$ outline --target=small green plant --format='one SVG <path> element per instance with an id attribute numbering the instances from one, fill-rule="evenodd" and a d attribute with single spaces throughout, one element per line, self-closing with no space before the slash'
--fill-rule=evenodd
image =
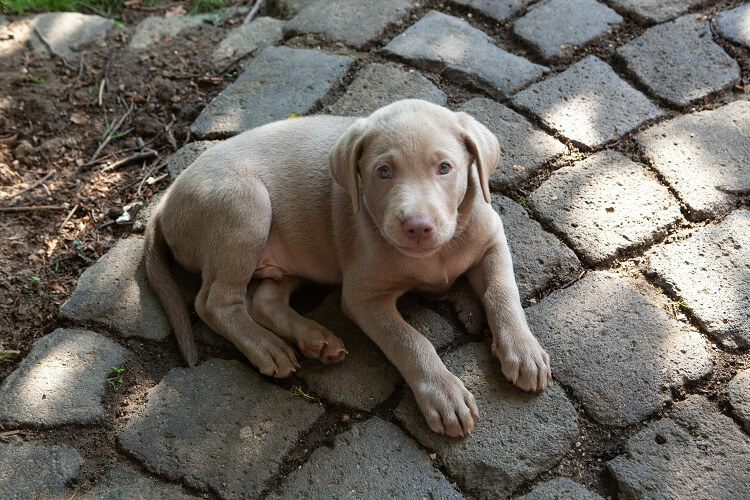
<path id="1" fill-rule="evenodd" d="M 573 402 L 574 409 L 581 414 L 585 414 L 585 410 L 581 404 L 577 402 Z"/>
<path id="2" fill-rule="evenodd" d="M 27 76 L 29 82 L 36 84 L 40 84 L 44 83 L 44 80 L 29 73 Z"/>
<path id="3" fill-rule="evenodd" d="M 7 0 L 0 0 L 0 13 L 7 13 L 9 10 L 8 4 Z"/>
<path id="4" fill-rule="evenodd" d="M 681 300 L 679 300 L 671 303 L 674 307 L 680 310 L 691 310 L 691 306 L 685 302 Z"/>
<path id="5" fill-rule="evenodd" d="M 302 117 L 302 115 L 298 113 L 291 113 L 285 118 L 288 119 L 293 119 Z"/>
<path id="6" fill-rule="evenodd" d="M 13 360 L 19 357 L 20 355 L 20 351 L 18 350 L 0 350 L 0 362 L 4 362 Z"/>
<path id="7" fill-rule="evenodd" d="M 31 282 L 25 283 L 23 284 L 23 288 L 24 292 L 30 295 L 33 293 L 33 288 L 34 290 L 35 284 L 41 283 L 41 279 L 37 276 L 31 276 Z"/>
<path id="8" fill-rule="evenodd" d="M 301 397 L 306 400 L 311 402 L 320 403 L 320 398 L 314 394 L 305 392 L 303 388 L 298 385 L 293 385 L 289 392 L 296 397 Z"/>
<path id="9" fill-rule="evenodd" d="M 517 201 L 519 205 L 520 205 L 525 208 L 526 208 L 526 199 L 524 196 L 520 196 Z"/>
<path id="10" fill-rule="evenodd" d="M 122 367 L 112 366 L 112 368 L 114 375 L 106 379 L 108 383 L 109 382 L 114 389 L 116 386 L 116 384 L 123 384 L 123 374 L 126 368 Z"/>
<path id="11" fill-rule="evenodd" d="M 115 27 L 119 28 L 123 28 L 126 26 L 122 22 L 117 20 L 113 20 L 113 23 Z"/>
<path id="12" fill-rule="evenodd" d="M 226 6 L 226 0 L 193 0 L 190 5 L 188 12 L 191 14 L 195 14 L 208 13 L 216 11 Z"/>

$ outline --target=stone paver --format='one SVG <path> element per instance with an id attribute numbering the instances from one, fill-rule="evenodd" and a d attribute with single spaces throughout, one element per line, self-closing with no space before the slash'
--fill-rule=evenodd
<path id="1" fill-rule="evenodd" d="M 649 91 L 674 105 L 685 106 L 696 100 L 723 89 L 740 81 L 740 66 L 720 46 L 713 41 L 708 21 L 696 19 L 695 15 L 687 15 L 673 21 L 652 27 L 642 35 L 617 49 L 617 54 L 624 60 L 627 67 Z"/>
<path id="2" fill-rule="evenodd" d="M 662 116 L 662 112 L 642 94 L 630 86 L 615 73 L 609 65 L 594 56 L 589 56 L 561 73 L 531 86 L 514 96 L 510 101 L 516 106 L 529 111 L 540 118 L 544 123 L 568 138 L 589 147 L 596 147 L 624 135 L 648 120 Z"/>
<path id="3" fill-rule="evenodd" d="M 560 387 L 553 382 L 541 393 L 531 394 L 520 391 L 503 378 L 498 361 L 491 358 L 489 347 L 481 343 L 464 344 L 444 358 L 447 367 L 458 376 L 475 396 L 481 416 L 470 436 L 460 439 L 447 438 L 430 431 L 410 391 L 395 410 L 396 415 L 411 433 L 425 446 L 435 450 L 442 459 L 446 471 L 457 480 L 462 489 L 478 496 L 489 498 L 506 497 L 522 483 L 532 479 L 558 462 L 580 435 L 575 410 Z"/>
<path id="4" fill-rule="evenodd" d="M 741 196 L 750 191 L 750 101 L 737 101 L 712 110 L 683 115 L 664 122 L 642 132 L 636 137 L 645 155 L 688 207 L 688 217 L 695 219 L 702 219 L 718 216 L 731 210 Z"/>
<path id="5" fill-rule="evenodd" d="M 431 309 L 422 305 L 412 296 L 408 294 L 399 300 L 398 304 L 398 308 L 405 320 L 412 326 L 426 337 L 433 345 L 437 351 L 441 351 L 450 345 L 458 332 L 455 326 L 449 321 L 438 313 Z"/>
<path id="6" fill-rule="evenodd" d="M 522 298 L 531 299 L 553 284 L 563 284 L 578 276 L 581 270 L 581 265 L 573 251 L 564 245 L 551 234 L 543 230 L 539 223 L 529 217 L 529 213 L 517 203 L 505 197 L 492 194 L 492 206 L 500 214 L 513 259 L 513 263 L 516 279 Z"/>
<path id="7" fill-rule="evenodd" d="M 454 3 L 475 9 L 485 15 L 493 18 L 499 21 L 503 21 L 515 14 L 519 13 L 534 0 L 453 0 Z"/>
<path id="8" fill-rule="evenodd" d="M 529 494 L 519 497 L 518 500 L 546 500 L 550 499 L 561 500 L 601 500 L 601 496 L 587 489 L 578 483 L 568 478 L 557 478 L 552 480 L 538 484 Z"/>
<path id="9" fill-rule="evenodd" d="M 682 219 L 678 205 L 667 189 L 651 176 L 647 175 L 644 166 L 632 161 L 618 152 L 604 151 L 586 159 L 578 164 L 555 171 L 549 179 L 530 195 L 528 200 L 535 213 L 558 232 L 565 234 L 575 250 L 592 264 L 605 263 L 665 236 L 667 229 Z"/>
<path id="10" fill-rule="evenodd" d="M 142 257 L 143 242 L 142 238 L 129 238 L 120 241 L 94 265 L 90 267 L 82 274 L 72 295 L 61 307 L 60 312 L 63 317 L 78 322 L 92 321 L 110 327 L 125 337 L 135 336 L 155 340 L 163 340 L 170 334 L 171 328 L 158 299 L 148 284 Z"/>
<path id="11" fill-rule="evenodd" d="M 11 500 L 33 498 L 67 498 L 71 495 L 66 494 L 65 483 L 77 477 L 83 461 L 77 450 L 66 445 L 52 446 L 30 443 L 22 443 L 6 444 L 0 441 L 0 489 L 3 497 Z"/>
<path id="12" fill-rule="evenodd" d="M 177 35 L 184 29 L 201 24 L 207 16 L 203 15 L 201 16 L 184 16 L 162 17 L 148 17 L 141 21 L 136 27 L 134 32 L 131 37 L 128 47 L 131 50 L 139 50 L 148 48 L 160 42 L 164 39 L 173 37 Z"/>
<path id="13" fill-rule="evenodd" d="M 264 490 L 265 482 L 276 475 L 283 458 L 294 447 L 298 435 L 308 429 L 324 411 L 321 406 L 309 403 L 268 382 L 242 362 L 210 359 L 195 369 L 172 369 L 158 385 L 148 392 L 146 404 L 140 408 L 118 435 L 119 444 L 128 453 L 144 463 L 147 468 L 173 480 L 180 480 L 193 487 L 204 490 L 210 488 L 222 497 L 256 498 Z"/>
<path id="14" fill-rule="evenodd" d="M 687 12 L 692 8 L 704 2 L 704 0 L 610 0 L 610 4 L 614 7 L 633 14 L 643 19 L 654 22 L 664 22 L 679 16 Z"/>
<path id="15" fill-rule="evenodd" d="M 482 333 L 486 323 L 482 304 L 466 279 L 460 278 L 448 292 L 435 298 L 451 303 L 458 319 L 469 334 L 478 335 Z"/>
<path id="16" fill-rule="evenodd" d="M 526 310 L 529 326 L 550 356 L 554 379 L 571 388 L 576 398 L 580 399 L 589 415 L 597 421 L 608 425 L 625 426 L 639 422 L 661 409 L 671 399 L 670 388 L 702 378 L 711 372 L 712 365 L 700 334 L 684 327 L 616 276 L 605 272 L 591 272 L 571 287 L 552 293 L 538 304 Z"/>
<path id="17" fill-rule="evenodd" d="M 231 30 L 213 52 L 212 59 L 214 67 L 220 70 L 235 61 L 251 55 L 257 51 L 279 42 L 282 38 L 282 30 L 285 22 L 269 17 L 260 17 L 247 24 L 243 24 Z"/>
<path id="18" fill-rule="evenodd" d="M 292 17 L 305 7 L 317 1 L 318 0 L 268 0 L 267 4 L 269 12 L 275 16 L 279 16 L 283 18 L 288 18 Z"/>
<path id="19" fill-rule="evenodd" d="M 167 169 L 169 173 L 170 181 L 174 181 L 178 175 L 194 162 L 203 152 L 219 142 L 220 141 L 198 141 L 187 144 L 171 155 L 167 164 Z"/>
<path id="20" fill-rule="evenodd" d="M 77 61 L 80 56 L 80 52 L 103 43 L 108 30 L 114 26 L 113 21 L 96 15 L 87 15 L 71 12 L 54 12 L 37 15 L 32 21 L 32 26 L 35 31 L 30 41 L 33 51 L 38 52 L 50 53 L 47 44 L 53 49 L 54 53 L 63 57 L 71 64 Z M 40 32 L 43 38 L 39 36 Z"/>
<path id="21" fill-rule="evenodd" d="M 352 322 L 342 314 L 340 293 L 336 292 L 329 295 L 317 308 L 305 316 L 319 323 L 343 340 L 348 353 L 344 361 L 334 365 L 324 365 L 318 361 L 306 360 L 301 362 L 302 366 L 296 374 L 305 381 L 310 389 L 328 401 L 368 411 L 387 399 L 401 382 L 401 378 L 397 370 L 387 359 L 376 345 Z"/>
<path id="22" fill-rule="evenodd" d="M 365 116 L 379 108 L 397 100 L 411 98 L 426 100 L 441 105 L 446 105 L 446 97 L 444 93 L 425 77 L 418 72 L 413 70 L 409 71 L 393 64 L 372 63 L 359 71 L 343 96 L 330 107 L 330 114 L 350 116 Z"/>
<path id="23" fill-rule="evenodd" d="M 196 498 L 185 493 L 183 488 L 177 485 L 161 482 L 144 475 L 131 466 L 118 464 L 108 467 L 102 479 L 92 488 L 85 493 L 76 496 L 84 500 L 107 500 L 142 499 L 187 500 Z"/>
<path id="24" fill-rule="evenodd" d="M 299 11 L 295 17 L 286 23 L 284 32 L 292 34 L 319 33 L 331 40 L 343 42 L 348 45 L 359 48 L 364 48 L 372 43 L 389 26 L 406 17 L 413 4 L 413 0 L 381 0 L 374 2 L 367 0 L 320 0 L 310 4 Z"/>
<path id="25" fill-rule="evenodd" d="M 464 20 L 435 11 L 431 11 L 415 24 L 394 38 L 382 51 L 386 55 L 401 58 L 419 67 L 438 72 L 463 84 L 469 82 L 497 97 L 506 97 L 544 74 L 548 69 L 500 49 L 489 36 L 470 25 Z"/>
<path id="26" fill-rule="evenodd" d="M 543 0 L 530 8 L 526 14 L 514 23 L 513 29 L 516 34 L 536 47 L 545 59 L 549 59 L 559 54 L 568 46 L 574 46 L 586 43 L 609 32 L 611 27 L 622 22 L 623 18 L 607 6 L 595 0 Z M 582 16 L 583 11 L 586 15 Z"/>
<path id="27" fill-rule="evenodd" d="M 31 425 L 48 427 L 66 424 L 89 424 L 102 420 L 105 415 L 100 403 L 108 387 L 106 378 L 111 375 L 113 366 L 123 366 L 128 350 L 105 337 L 91 331 L 72 329 L 58 329 L 34 342 L 30 352 L 11 375 L 7 377 L 0 389 L 0 421 L 14 425 Z"/>
<path id="28" fill-rule="evenodd" d="M 750 296 L 750 210 L 737 210 L 720 223 L 702 227 L 686 239 L 659 248 L 650 256 L 649 271 L 654 274 L 661 285 L 667 288 L 672 295 L 684 299 L 693 315 L 710 335 L 726 347 L 746 349 L 750 346 L 750 309 L 748 305 Z"/>
<path id="29" fill-rule="evenodd" d="M 418 445 L 400 431 L 395 425 L 374 417 L 368 421 L 354 425 L 349 431 L 337 436 L 332 448 L 321 446 L 300 469 L 293 472 L 270 498 L 404 498 L 457 499 L 462 497 L 432 464 L 426 452 L 420 449 Z"/>
<path id="30" fill-rule="evenodd" d="M 566 149 L 564 145 L 558 141 L 537 128 L 522 116 L 509 108 L 492 100 L 484 98 L 474 98 L 463 104 L 459 109 L 470 114 L 484 125 L 497 136 L 501 147 L 501 158 L 498 166 L 491 176 L 490 183 L 492 189 L 504 189 L 518 184 L 528 179 L 539 171 L 546 162 L 564 153 Z"/>
<path id="31" fill-rule="evenodd" d="M 750 432 L 750 369 L 746 369 L 735 376 L 730 382 L 728 388 L 728 395 L 734 414 L 743 424 L 746 431 Z"/>
<path id="32" fill-rule="evenodd" d="M 719 35 L 741 45 L 750 48 L 750 4 L 747 3 L 730 10 L 720 12 L 714 19 L 714 26 Z"/>
<path id="33" fill-rule="evenodd" d="M 297 49 L 282 47 L 267 47 L 247 65 L 245 72 L 233 83 L 209 103 L 189 129 L 196 137 L 208 139 L 226 137 L 260 125 L 284 118 L 294 113 L 303 114 L 309 112 L 341 79 L 354 60 L 346 56 L 333 55 L 310 49 Z"/>
<path id="34" fill-rule="evenodd" d="M 750 492 L 750 438 L 741 431 L 730 418 L 715 412 L 708 401 L 701 396 L 694 395 L 675 405 L 673 417 L 656 421 L 627 441 L 627 453 L 612 460 L 607 465 L 625 498 L 736 498 L 739 492 Z"/>

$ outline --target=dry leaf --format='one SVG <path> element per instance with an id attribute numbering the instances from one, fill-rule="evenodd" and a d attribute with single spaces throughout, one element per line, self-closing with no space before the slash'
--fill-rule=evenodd
<path id="1" fill-rule="evenodd" d="M 70 121 L 75 124 L 80 125 L 84 125 L 88 123 L 89 121 L 89 117 L 86 113 L 80 112 L 75 112 L 70 115 Z"/>
<path id="2" fill-rule="evenodd" d="M 165 17 L 172 17 L 181 16 L 186 14 L 186 10 L 182 4 L 179 4 L 166 10 L 165 15 Z"/>

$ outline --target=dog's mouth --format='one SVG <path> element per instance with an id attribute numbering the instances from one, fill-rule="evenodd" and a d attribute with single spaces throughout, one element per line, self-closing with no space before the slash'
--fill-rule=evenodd
<path id="1" fill-rule="evenodd" d="M 431 255 L 439 250 L 440 246 L 432 246 L 410 245 L 404 245 L 398 244 L 394 246 L 396 246 L 399 251 L 408 256 L 417 257 L 426 257 Z"/>

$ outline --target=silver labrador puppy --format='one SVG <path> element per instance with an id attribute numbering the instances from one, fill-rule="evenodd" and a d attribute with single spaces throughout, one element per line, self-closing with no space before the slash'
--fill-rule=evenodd
<path id="1" fill-rule="evenodd" d="M 432 431 L 460 437 L 472 431 L 478 412 L 474 397 L 444 365 L 430 342 L 403 319 L 396 307 L 397 298 L 409 290 L 444 291 L 463 273 L 482 301 L 492 334 L 492 352 L 499 358 L 504 376 L 524 390 L 542 390 L 551 376 L 549 358 L 529 330 L 521 304 L 501 220 L 491 206 L 488 178 L 499 162 L 500 149 L 496 136 L 470 116 L 419 100 L 403 100 L 384 107 L 365 118 L 317 116 L 271 123 L 231 138 L 204 152 L 171 186 L 156 209 L 146 230 L 145 257 L 148 276 L 168 315 L 182 353 L 191 367 L 198 359 L 186 307 L 168 270 L 171 257 L 189 270 L 202 273 L 202 285 L 195 302 L 196 312 L 211 328 L 231 341 L 265 376 L 288 377 L 298 366 L 294 344 L 304 356 L 330 363 L 341 361 L 346 353 L 341 341 L 322 326 L 298 315 L 289 305 L 289 296 L 303 279 L 342 286 L 342 310 L 378 345 L 407 381 Z M 261 283 L 250 295 L 247 288 L 254 278 Z"/>

